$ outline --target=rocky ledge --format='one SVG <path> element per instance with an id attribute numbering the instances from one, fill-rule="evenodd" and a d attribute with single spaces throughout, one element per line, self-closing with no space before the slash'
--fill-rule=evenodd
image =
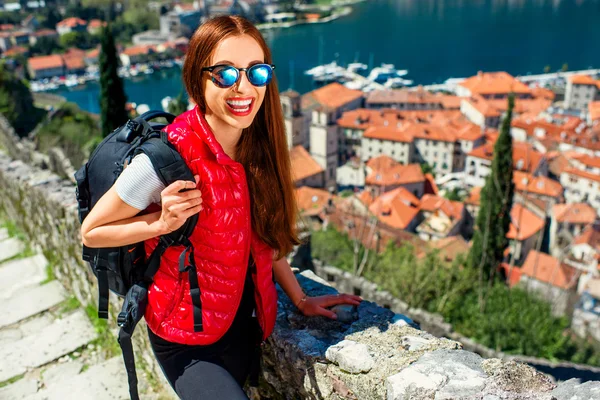
<path id="1" fill-rule="evenodd" d="M 411 399 L 478 399 L 493 400 L 508 399 L 575 400 L 600 399 L 600 381 L 581 383 L 575 380 L 555 384 L 550 378 L 525 364 L 497 359 L 485 359 L 474 353 L 463 350 L 461 343 L 444 338 L 438 338 L 418 329 L 410 319 L 364 300 L 359 307 L 339 307 L 336 311 L 339 317 L 336 321 L 320 317 L 307 318 L 300 314 L 284 293 L 280 291 L 279 310 L 277 326 L 264 351 L 263 360 L 264 381 L 260 388 L 262 398 L 345 399 L 386 399 L 390 400 Z M 309 271 L 296 275 L 308 295 L 318 295 L 336 293 L 326 282 Z"/>

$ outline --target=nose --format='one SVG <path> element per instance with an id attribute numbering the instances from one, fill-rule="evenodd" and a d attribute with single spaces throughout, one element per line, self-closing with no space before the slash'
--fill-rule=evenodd
<path id="1" fill-rule="evenodd" d="M 240 71 L 240 76 L 238 80 L 234 86 L 235 86 L 236 91 L 242 93 L 248 91 L 252 89 L 252 84 L 248 81 L 247 71 Z"/>

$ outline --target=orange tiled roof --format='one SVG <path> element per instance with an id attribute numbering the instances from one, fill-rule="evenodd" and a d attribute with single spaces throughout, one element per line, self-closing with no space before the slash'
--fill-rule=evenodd
<path id="1" fill-rule="evenodd" d="M 122 51 L 122 54 L 129 56 L 133 56 L 145 54 L 148 54 L 150 50 L 151 50 L 153 46 L 151 45 L 137 45 L 129 47 L 128 47 Z"/>
<path id="2" fill-rule="evenodd" d="M 464 203 L 467 204 L 473 205 L 480 206 L 481 189 L 483 189 L 480 187 L 473 187 L 469 194 L 469 197 L 465 199 Z"/>
<path id="3" fill-rule="evenodd" d="M 513 181 L 515 185 L 515 189 L 520 192 L 526 192 L 554 198 L 560 197 L 563 192 L 563 187 L 559 182 L 543 176 L 534 176 L 528 173 L 517 171 L 513 171 Z"/>
<path id="4" fill-rule="evenodd" d="M 404 165 L 394 162 L 394 165 L 371 167 L 372 169 L 371 173 L 365 178 L 365 183 L 369 185 L 381 185 L 390 186 L 424 182 L 425 178 L 423 173 L 419 164 L 414 164 Z"/>
<path id="5" fill-rule="evenodd" d="M 563 170 L 563 173 L 573 175 L 592 181 L 600 182 L 600 175 L 581 170 L 576 168 L 572 168 L 568 167 Z"/>
<path id="6" fill-rule="evenodd" d="M 12 30 L 16 27 L 12 24 L 0 24 L 0 31 L 7 31 Z"/>
<path id="7" fill-rule="evenodd" d="M 452 201 L 442 197 L 434 195 L 426 194 L 421 199 L 420 210 L 430 212 L 435 212 L 439 210 L 443 211 L 449 218 L 457 220 L 462 218 L 462 213 L 464 208 L 464 204 L 460 202 L 456 201 Z"/>
<path id="8" fill-rule="evenodd" d="M 369 210 L 374 215 L 383 223 L 393 228 L 400 229 L 406 229 L 418 214 L 420 209 L 411 206 L 411 204 L 418 204 L 419 200 L 404 188 L 400 187 L 389 192 L 385 193 L 380 196 L 370 205 Z"/>
<path id="9" fill-rule="evenodd" d="M 468 103 L 476 109 L 480 113 L 485 117 L 489 118 L 498 117 L 502 114 L 497 108 L 493 107 L 489 101 L 485 99 L 479 94 L 475 94 L 469 99 L 465 99 L 461 100 Z"/>
<path id="10" fill-rule="evenodd" d="M 41 29 L 32 33 L 32 35 L 36 37 L 49 36 L 54 36 L 59 34 L 54 30 L 50 29 Z"/>
<path id="11" fill-rule="evenodd" d="M 482 131 L 481 127 L 471 123 L 466 123 L 463 127 L 458 130 L 457 139 L 461 140 L 470 141 L 474 141 L 479 139 L 483 137 L 484 135 L 483 131 Z"/>
<path id="12" fill-rule="evenodd" d="M 573 240 L 573 244 L 577 245 L 580 244 L 587 244 L 598 252 L 600 252 L 600 224 L 596 223 L 597 224 L 590 224 L 582 231 L 580 235 Z"/>
<path id="13" fill-rule="evenodd" d="M 401 130 L 414 138 L 430 140 L 434 141 L 455 142 L 457 139 L 457 135 L 454 128 L 424 123 L 408 123 Z"/>
<path id="14" fill-rule="evenodd" d="M 551 90 L 545 88 L 539 87 L 537 87 L 532 89 L 532 94 L 534 98 L 542 98 L 550 100 L 554 100 L 556 96 L 556 94 Z"/>
<path id="15" fill-rule="evenodd" d="M 596 211 L 589 205 L 585 203 L 571 203 L 567 204 L 557 204 L 553 206 L 552 213 L 555 219 L 559 222 L 566 222 L 574 224 L 590 224 L 594 222 L 596 218 Z"/>
<path id="16" fill-rule="evenodd" d="M 29 67 L 33 70 L 42 70 L 47 69 L 58 68 L 63 67 L 64 63 L 63 58 L 59 55 L 50 55 L 44 56 L 32 57 L 28 59 L 28 63 Z"/>
<path id="17" fill-rule="evenodd" d="M 531 144 L 520 142 L 513 143 L 513 168 L 522 171 L 534 172 L 537 168 L 544 157 L 544 155 L 535 150 Z M 476 148 L 468 154 L 471 156 L 492 161 L 494 153 L 493 145 L 489 143 Z"/>
<path id="18" fill-rule="evenodd" d="M 591 76 L 587 75 L 570 75 L 568 79 L 572 84 L 579 85 L 596 85 L 597 83 Z"/>
<path id="19" fill-rule="evenodd" d="M 57 27 L 66 27 L 73 28 L 80 25 L 87 25 L 87 23 L 85 20 L 75 17 L 71 17 L 65 19 L 61 21 L 56 24 Z"/>
<path id="20" fill-rule="evenodd" d="M 495 72 L 485 73 L 481 72 L 476 75 L 465 80 L 458 85 L 469 89 L 472 94 L 497 94 L 520 93 L 531 93 L 531 89 L 526 85 L 519 81 L 509 74 L 505 72 Z"/>
<path id="21" fill-rule="evenodd" d="M 521 204 L 515 203 L 512 207 L 510 214 L 511 220 L 509 231 L 506 235 L 507 239 L 523 241 L 527 239 L 542 229 L 544 225 L 544 220 L 525 207 L 524 208 Z"/>
<path id="22" fill-rule="evenodd" d="M 297 188 L 295 192 L 296 196 L 297 206 L 301 213 L 306 216 L 312 216 L 317 215 L 328 205 L 328 201 L 333 197 L 327 190 L 319 189 L 303 186 L 304 187 Z"/>
<path id="23" fill-rule="evenodd" d="M 583 154 L 579 153 L 574 157 L 577 161 L 583 164 L 587 167 L 596 168 L 600 168 L 600 157 L 594 157 L 587 154 Z"/>
<path id="24" fill-rule="evenodd" d="M 570 289 L 575 287 L 579 278 L 579 274 L 576 269 L 561 263 L 558 259 L 544 253 L 538 252 L 534 250 L 530 250 L 524 263 L 521 269 L 521 274 L 531 278 L 551 285 L 563 289 Z"/>
<path id="25" fill-rule="evenodd" d="M 365 138 L 384 140 L 389 141 L 410 143 L 413 139 L 411 135 L 406 133 L 405 131 L 395 127 L 379 126 L 371 126 L 364 131 L 363 136 Z"/>
<path id="26" fill-rule="evenodd" d="M 590 119 L 593 121 L 600 120 L 600 101 L 594 101 L 589 103 L 588 107 L 588 111 L 590 116 Z"/>
<path id="27" fill-rule="evenodd" d="M 311 108 L 317 106 L 324 106 L 328 108 L 335 109 L 360 98 L 363 96 L 363 92 L 358 90 L 353 90 L 346 87 L 339 83 L 335 82 L 322 87 L 306 94 L 302 96 L 302 108 Z"/>
<path id="28" fill-rule="evenodd" d="M 64 58 L 65 66 L 68 70 L 81 70 L 86 68 L 85 60 L 83 56 L 75 55 L 71 56 L 63 57 Z"/>
<path id="29" fill-rule="evenodd" d="M 28 48 L 21 46 L 16 46 L 9 49 L 2 54 L 6 57 L 10 57 L 14 56 L 28 53 Z"/>
<path id="30" fill-rule="evenodd" d="M 435 94 L 425 90 L 421 87 L 416 90 L 401 89 L 389 90 L 375 90 L 368 93 L 366 99 L 366 103 L 377 104 L 401 103 L 412 104 L 438 104 L 445 108 L 460 108 L 460 98 L 456 96 L 451 95 Z"/>
<path id="31" fill-rule="evenodd" d="M 97 29 L 95 28 L 100 28 L 107 25 L 107 23 L 106 22 L 99 19 L 93 19 L 89 21 L 88 28 Z"/>
<path id="32" fill-rule="evenodd" d="M 88 50 L 90 51 L 86 52 L 86 57 L 89 58 L 95 58 L 99 57 L 100 49 L 101 48 L 95 48 L 97 49 Z"/>
<path id="33" fill-rule="evenodd" d="M 300 145 L 294 147 L 290 150 L 290 154 L 292 173 L 295 181 L 299 181 L 312 176 L 324 172 L 323 168 L 312 158 L 305 148 Z"/>

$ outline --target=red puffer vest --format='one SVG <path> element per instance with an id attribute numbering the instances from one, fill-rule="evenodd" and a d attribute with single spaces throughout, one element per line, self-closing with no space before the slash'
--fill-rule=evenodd
<path id="1" fill-rule="evenodd" d="M 258 238 L 251 227 L 250 197 L 244 167 L 230 158 L 222 149 L 204 118 L 197 107 L 180 115 L 174 122 L 165 128 L 168 138 L 186 161 L 193 173 L 200 176 L 199 188 L 202 194 L 203 204 L 196 227 L 190 239 L 193 246 L 201 297 L 203 331 L 194 333 L 193 309 L 187 272 L 179 273 L 179 256 L 183 250 L 181 246 L 168 248 L 162 257 L 160 266 L 149 289 L 145 318 L 150 329 L 161 338 L 172 342 L 190 345 L 205 345 L 214 343 L 224 335 L 231 325 L 241 300 L 250 251 L 257 267 L 252 276 L 255 286 L 256 313 L 265 339 L 271 334 L 275 323 L 277 307 L 277 294 L 272 276 L 273 250 Z M 158 237 L 144 243 L 148 258 L 158 243 Z"/>

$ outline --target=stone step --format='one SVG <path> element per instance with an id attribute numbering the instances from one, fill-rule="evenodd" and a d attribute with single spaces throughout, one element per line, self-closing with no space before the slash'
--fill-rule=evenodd
<path id="1" fill-rule="evenodd" d="M 8 230 L 5 228 L 0 228 L 0 241 L 7 239 L 9 237 Z"/>
<path id="2" fill-rule="evenodd" d="M 25 397 L 26 400 L 54 400 L 73 399 L 106 400 L 122 400 L 129 399 L 128 384 L 124 364 L 120 356 L 108 360 L 100 364 L 91 367 L 85 371 L 76 375 L 67 372 L 62 376 L 56 375 L 50 384 L 35 394 Z"/>
<path id="3" fill-rule="evenodd" d="M 24 337 L 9 346 L 1 346 L 0 351 L 0 383 L 24 373 L 29 369 L 41 366 L 72 352 L 95 339 L 98 336 L 83 310 L 78 310 L 64 318 L 56 320 L 51 324 L 41 329 L 26 333 Z"/>
<path id="4" fill-rule="evenodd" d="M 25 248 L 24 244 L 15 238 L 8 238 L 0 241 L 0 262 L 11 258 L 21 253 Z"/>
<path id="5" fill-rule="evenodd" d="M 34 379 L 24 378 L 15 382 L 0 389 L 0 399 L 13 400 L 21 400 L 26 398 L 32 395 L 37 393 L 38 387 L 38 381 Z"/>
<path id="6" fill-rule="evenodd" d="M 6 299 L 13 296 L 13 294 L 29 286 L 34 286 L 39 284 L 44 281 L 47 277 L 46 269 L 48 262 L 42 253 L 31 257 L 13 260 L 0 264 L 0 299 Z"/>
<path id="7" fill-rule="evenodd" d="M 0 302 L 0 329 L 35 315 L 51 308 L 62 302 L 65 298 L 65 290 L 61 284 L 56 280 L 44 285 L 26 289 L 19 292 L 5 301 Z"/>

